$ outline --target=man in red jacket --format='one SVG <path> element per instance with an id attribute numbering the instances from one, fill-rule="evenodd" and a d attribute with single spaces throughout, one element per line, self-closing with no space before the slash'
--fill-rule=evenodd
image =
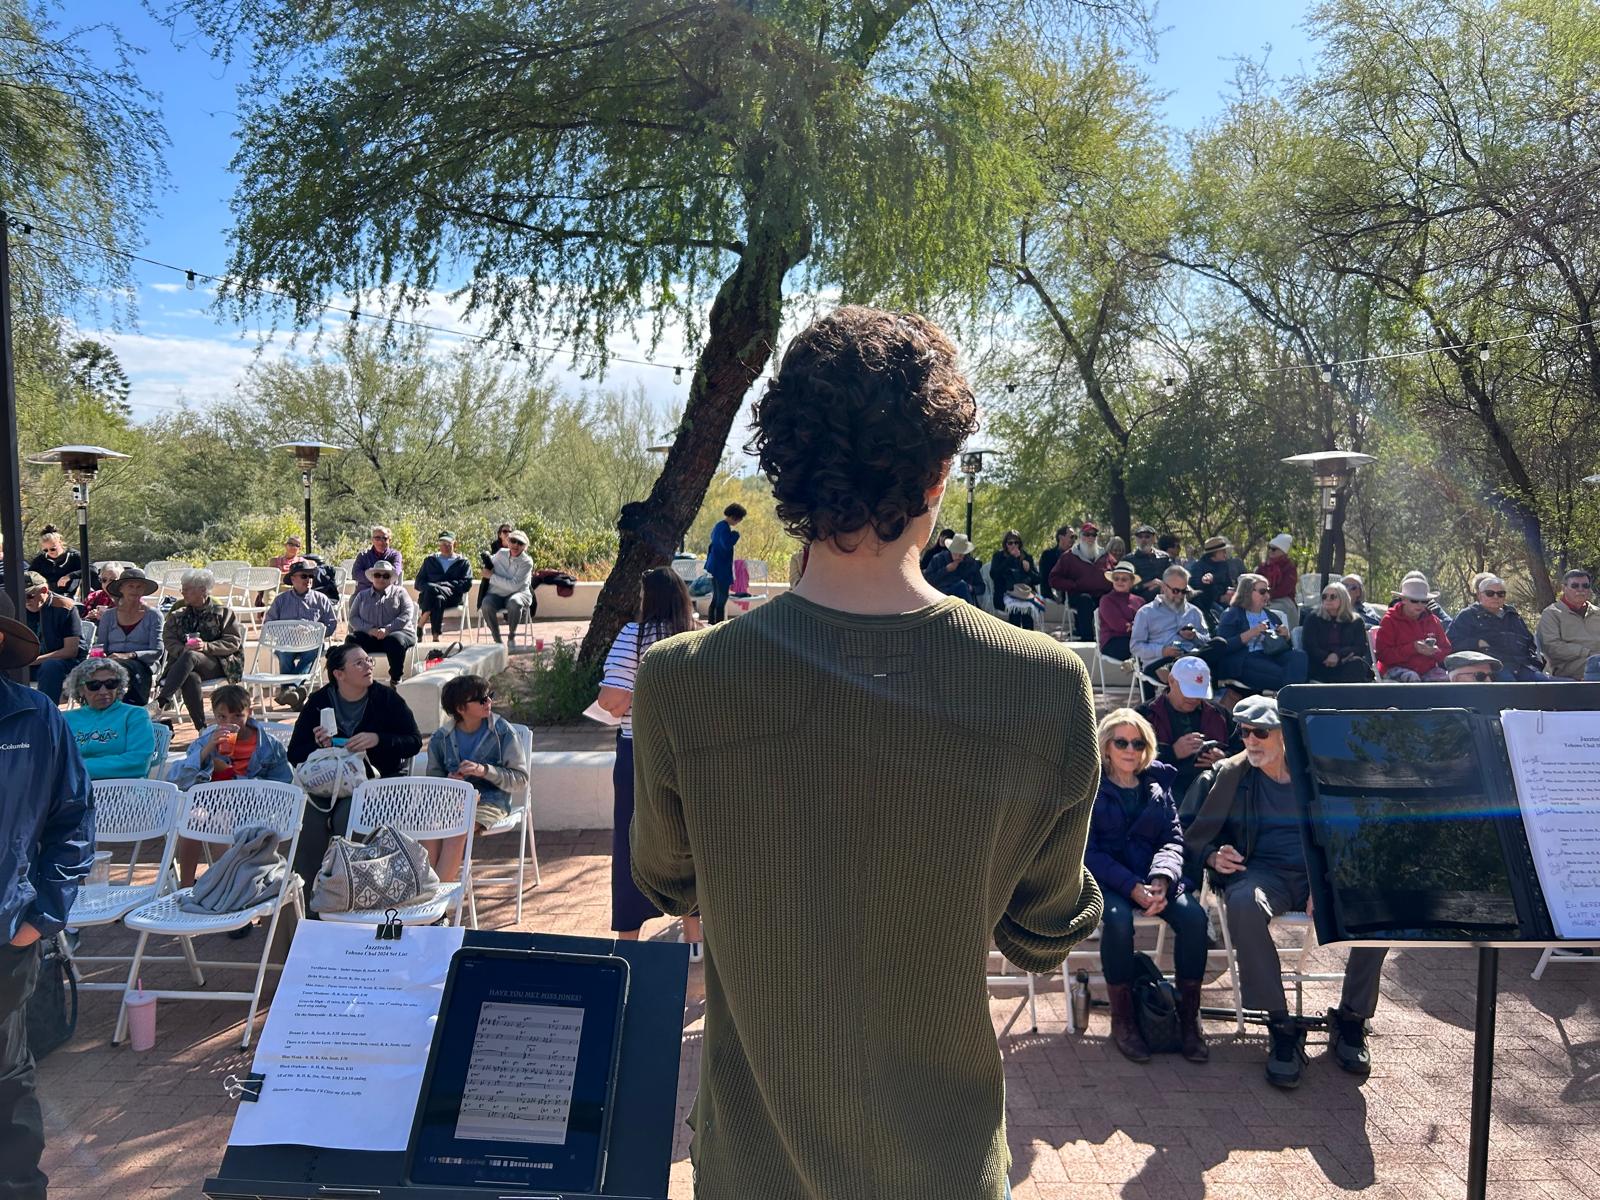
<path id="1" fill-rule="evenodd" d="M 1100 598 L 1112 589 L 1106 574 L 1115 561 L 1098 543 L 1098 527 L 1091 521 L 1085 521 L 1080 528 L 1080 540 L 1059 557 L 1047 581 L 1051 588 L 1065 594 L 1067 603 L 1074 615 L 1074 638 L 1078 641 L 1092 641 L 1094 637 L 1093 622 Z"/>
<path id="2" fill-rule="evenodd" d="M 1442 623 L 1430 610 L 1429 605 L 1439 595 L 1430 591 L 1425 578 L 1413 574 L 1402 583 L 1400 597 L 1384 616 L 1377 629 L 1376 648 L 1380 678 L 1396 682 L 1447 681 L 1449 676 L 1440 664 L 1453 651 Z"/>

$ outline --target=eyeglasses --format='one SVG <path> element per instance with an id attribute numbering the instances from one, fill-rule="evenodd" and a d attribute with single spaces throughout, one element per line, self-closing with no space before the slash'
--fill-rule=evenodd
<path id="1" fill-rule="evenodd" d="M 1459 672 L 1452 677 L 1452 681 L 1462 681 L 1485 682 L 1491 681 L 1493 677 L 1489 672 L 1483 671 L 1475 671 L 1471 672 Z"/>
<path id="2" fill-rule="evenodd" d="M 1486 597 L 1497 598 L 1503 598 L 1507 596 L 1507 590 L 1484 590 L 1481 594 Z"/>
<path id="3" fill-rule="evenodd" d="M 1341 598 L 1337 594 L 1332 592 L 1323 594 L 1322 599 L 1325 600 L 1337 600 Z"/>
<path id="4" fill-rule="evenodd" d="M 109 680 L 93 679 L 84 682 L 83 686 L 87 691 L 96 692 L 107 690 L 115 691 L 121 687 L 120 681 L 113 679 Z"/>
<path id="5" fill-rule="evenodd" d="M 1016 546 L 1019 547 L 1023 544 L 1020 541 L 1008 540 L 1003 543 L 1006 547 Z"/>
<path id="6" fill-rule="evenodd" d="M 387 537 L 379 535 L 374 535 L 371 540 L 374 542 L 387 542 L 391 539 Z"/>
<path id="7" fill-rule="evenodd" d="M 1272 730 L 1245 726 L 1240 726 L 1240 732 L 1243 738 L 1265 741 L 1271 737 Z"/>
<path id="8" fill-rule="evenodd" d="M 1582 591 L 1592 591 L 1592 584 L 1588 582 L 1572 582 L 1565 585 L 1569 590 Z"/>
<path id="9" fill-rule="evenodd" d="M 1131 740 L 1123 737 L 1113 737 L 1110 744 L 1119 750 L 1131 750 L 1142 752 L 1147 749 L 1148 743 L 1141 738 Z"/>

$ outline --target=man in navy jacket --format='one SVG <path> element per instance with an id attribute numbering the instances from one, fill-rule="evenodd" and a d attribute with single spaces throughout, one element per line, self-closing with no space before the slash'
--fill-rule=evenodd
<path id="1" fill-rule="evenodd" d="M 40 959 L 38 941 L 63 929 L 80 881 L 93 861 L 94 825 L 89 776 L 60 710 L 40 693 L 10 680 L 7 671 L 32 664 L 40 644 L 25 624 L 0 617 L 0 778 L 6 779 L 5 802 L 0 805 L 0 1199 L 45 1197 L 47 1177 L 38 1169 L 44 1145 L 41 1109 L 35 1093 L 35 1067 L 27 1046 L 24 1008 L 37 979 Z"/>

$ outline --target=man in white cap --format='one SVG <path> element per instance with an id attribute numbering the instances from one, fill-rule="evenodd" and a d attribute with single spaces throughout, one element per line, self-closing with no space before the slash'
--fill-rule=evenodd
<path id="1" fill-rule="evenodd" d="M 1255 572 L 1266 578 L 1270 591 L 1268 606 L 1283 616 L 1287 628 L 1292 629 L 1298 624 L 1300 613 L 1297 599 L 1298 569 L 1288 553 L 1293 544 L 1292 535 L 1283 531 L 1269 541 L 1266 556 Z"/>
<path id="2" fill-rule="evenodd" d="M 75 740 L 58 708 L 40 692 L 12 681 L 8 671 L 32 664 L 40 644 L 28 627 L 10 618 L 0 618 L 0 776 L 5 779 L 4 803 L 0 803 L 0 846 L 6 847 L 6 870 L 0 874 L 0 1196 L 44 1200 L 48 1180 L 39 1167 L 44 1145 L 42 1111 L 35 1092 L 35 1063 L 27 1047 L 26 1004 L 39 975 L 39 941 L 62 930 L 81 881 L 93 861 L 94 817 L 90 781 Z"/>
<path id="3" fill-rule="evenodd" d="M 1305 1032 L 1288 1011 L 1279 955 L 1271 933 L 1270 920 L 1285 913 L 1306 911 L 1311 896 L 1302 840 L 1300 810 L 1293 791 L 1276 699 L 1257 696 L 1241 701 L 1233 711 L 1246 749 L 1199 777 L 1186 805 L 1186 874 L 1197 879 L 1203 867 L 1211 872 L 1213 888 L 1223 896 L 1230 938 L 1237 960 L 1244 1009 L 1267 1013 L 1271 1042 L 1265 1071 L 1270 1084 L 1291 1089 L 1300 1082 Z M 1366 1041 L 1366 1023 L 1375 1013 L 1385 949 L 1361 948 L 1350 950 L 1339 1008 L 1327 1010 L 1335 1059 L 1342 1069 L 1364 1077 L 1371 1069 Z"/>
<path id="4" fill-rule="evenodd" d="M 1400 596 L 1385 615 L 1377 630 L 1375 649 L 1380 679 L 1398 682 L 1438 682 L 1447 680 L 1447 674 L 1440 664 L 1453 648 L 1441 620 L 1431 609 L 1439 594 L 1430 590 L 1426 578 L 1417 573 L 1406 577 L 1401 586 Z"/>
<path id="5" fill-rule="evenodd" d="M 1508 603 L 1508 587 L 1504 580 L 1492 573 L 1486 572 L 1473 577 L 1474 603 L 1459 612 L 1446 629 L 1452 645 L 1456 651 L 1477 651 L 1498 660 L 1497 675 L 1504 682 L 1550 681 L 1534 638 L 1514 606 Z"/>
<path id="6" fill-rule="evenodd" d="M 1211 669 L 1204 659 L 1191 655 L 1174 660 L 1168 675 L 1166 689 L 1158 698 L 1138 709 L 1157 733 L 1157 758 L 1179 771 L 1171 792 L 1181 805 L 1188 790 L 1200 773 L 1243 748 L 1227 713 L 1214 702 Z"/>

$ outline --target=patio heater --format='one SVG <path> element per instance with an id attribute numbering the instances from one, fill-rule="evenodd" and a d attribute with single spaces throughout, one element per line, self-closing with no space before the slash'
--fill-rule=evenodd
<path id="1" fill-rule="evenodd" d="M 316 441 L 295 441 L 275 445 L 271 448 L 287 450 L 294 455 L 300 467 L 303 490 L 305 537 L 304 553 L 309 554 L 313 553 L 312 530 L 312 480 L 314 471 L 323 452 L 337 452 L 346 448 Z"/>
<path id="2" fill-rule="evenodd" d="M 974 502 L 976 482 L 984 467 L 984 456 L 1000 453 L 994 449 L 982 447 L 970 447 L 961 453 L 960 471 L 966 476 L 966 501 L 965 534 L 969 541 L 972 535 Z"/>
<path id="3" fill-rule="evenodd" d="M 1317 569 L 1321 579 L 1319 587 L 1325 587 L 1332 568 L 1334 516 L 1337 508 L 1339 492 L 1347 486 L 1355 469 L 1376 461 L 1375 456 L 1362 453 L 1337 450 L 1329 450 L 1296 455 L 1280 460 L 1286 464 L 1305 465 L 1312 467 L 1314 482 L 1318 490 L 1318 510 L 1320 514 L 1320 540 Z"/>
<path id="4" fill-rule="evenodd" d="M 89 488 L 103 460 L 126 459 L 131 456 L 96 446 L 73 445 L 53 448 L 29 459 L 32 464 L 59 464 L 71 483 L 79 531 L 79 551 L 82 561 L 80 580 L 80 600 L 86 603 L 95 577 L 90 558 L 89 513 Z"/>

